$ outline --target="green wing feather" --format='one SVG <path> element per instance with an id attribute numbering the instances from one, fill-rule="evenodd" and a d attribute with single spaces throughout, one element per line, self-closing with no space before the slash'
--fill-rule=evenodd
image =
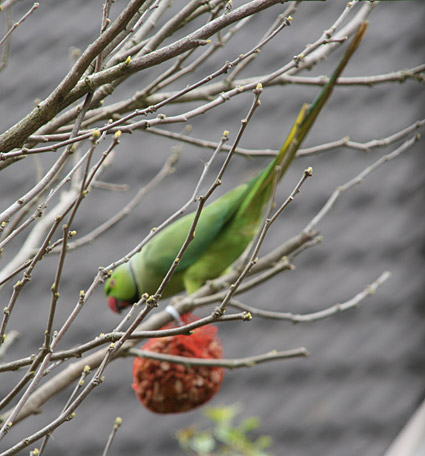
<path id="1" fill-rule="evenodd" d="M 183 271 L 198 260 L 210 243 L 220 232 L 226 224 L 234 215 L 247 192 L 248 185 L 244 184 L 233 189 L 228 192 L 211 204 L 205 207 L 198 221 L 195 232 L 195 236 L 185 252 L 176 271 Z M 190 213 L 168 226 L 150 241 L 142 250 L 139 254 L 148 267 L 152 268 L 157 274 L 164 276 L 167 272 L 171 264 L 175 259 L 188 234 L 194 219 L 195 213 Z"/>

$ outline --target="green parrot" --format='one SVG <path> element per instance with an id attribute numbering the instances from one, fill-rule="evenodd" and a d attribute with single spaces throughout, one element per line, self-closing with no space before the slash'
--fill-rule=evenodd
<path id="1" fill-rule="evenodd" d="M 278 178 L 282 178 L 315 120 L 331 94 L 336 81 L 360 43 L 366 31 L 368 23 L 364 21 L 359 27 L 354 37 L 336 69 L 319 93 L 311 105 L 303 105 L 286 139 L 277 156 L 262 170 L 255 177 L 231 190 L 204 208 L 196 226 L 195 236 L 180 260 L 178 266 L 164 290 L 163 297 L 168 297 L 185 290 L 190 294 L 196 290 L 207 281 L 218 277 L 242 254 L 257 232 L 272 191 L 276 166 L 280 166 Z M 174 261 L 187 236 L 195 216 L 195 211 L 177 220 L 161 231 L 127 262 L 117 267 L 105 284 L 105 292 L 108 298 L 108 305 L 114 312 L 119 312 L 139 300 L 143 293 L 154 294 Z"/>

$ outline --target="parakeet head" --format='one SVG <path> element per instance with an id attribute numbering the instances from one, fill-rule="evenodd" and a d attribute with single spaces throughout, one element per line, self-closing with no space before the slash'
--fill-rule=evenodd
<path id="1" fill-rule="evenodd" d="M 105 293 L 108 298 L 108 305 L 114 312 L 119 313 L 126 308 L 139 300 L 139 295 L 136 282 L 131 271 L 130 263 L 126 263 L 117 267 L 113 272 L 110 278 L 105 282 Z"/>

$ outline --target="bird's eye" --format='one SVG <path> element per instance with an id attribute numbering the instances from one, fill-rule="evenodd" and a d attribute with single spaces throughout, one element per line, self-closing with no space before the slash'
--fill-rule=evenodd
<path id="1" fill-rule="evenodd" d="M 111 279 L 109 283 L 109 287 L 112 288 L 116 285 L 116 279 Z"/>

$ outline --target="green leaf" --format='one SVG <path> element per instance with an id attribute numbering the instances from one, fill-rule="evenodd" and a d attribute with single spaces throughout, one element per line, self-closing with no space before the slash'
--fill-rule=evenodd
<path id="1" fill-rule="evenodd" d="M 191 426 L 192 427 L 185 428 L 177 431 L 175 435 L 179 443 L 182 448 L 187 449 L 190 441 L 193 436 L 194 435 L 195 435 L 197 431 L 195 427 Z"/>
<path id="2" fill-rule="evenodd" d="M 265 449 L 270 448 L 273 442 L 273 440 L 270 436 L 266 435 L 260 435 L 255 441 L 255 446 L 260 449 Z"/>
<path id="3" fill-rule="evenodd" d="M 199 432 L 193 436 L 190 442 L 190 448 L 194 450 L 194 451 L 198 453 L 203 454 L 209 453 L 214 450 L 215 446 L 215 441 L 213 437 L 210 433 L 206 431 L 207 432 Z"/>
<path id="4" fill-rule="evenodd" d="M 253 416 L 247 418 L 242 421 L 239 427 L 240 430 L 244 432 L 249 432 L 257 428 L 258 428 L 261 423 L 261 419 L 258 417 Z"/>
<path id="5" fill-rule="evenodd" d="M 227 444 L 228 445 L 233 446 L 241 440 L 245 438 L 246 437 L 237 430 L 238 429 L 233 428 L 223 427 L 221 426 L 216 428 L 215 432 L 216 438 L 222 442 Z"/>
<path id="6" fill-rule="evenodd" d="M 240 406 L 237 404 L 231 406 L 215 407 L 208 407 L 204 409 L 204 413 L 207 418 L 216 423 L 228 423 L 232 421 L 240 412 Z"/>

